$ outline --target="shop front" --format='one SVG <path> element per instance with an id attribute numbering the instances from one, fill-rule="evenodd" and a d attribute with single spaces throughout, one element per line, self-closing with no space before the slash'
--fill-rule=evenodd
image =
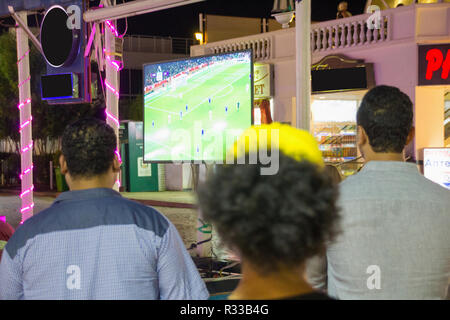
<path id="1" fill-rule="evenodd" d="M 417 130 L 416 146 L 418 153 L 418 159 L 422 170 L 425 176 L 431 180 L 441 185 L 450 189 L 450 75 L 450 43 L 444 43 L 442 44 L 426 44 L 418 46 L 418 85 L 416 89 L 416 132 Z"/>
<path id="2" fill-rule="evenodd" d="M 331 55 L 323 58 L 312 66 L 312 77 L 311 130 L 317 140 L 322 151 L 325 163 L 337 166 L 343 176 L 353 175 L 362 165 L 361 157 L 358 151 L 356 143 L 356 115 L 361 99 L 368 90 L 376 85 L 372 64 L 359 60 L 351 59 L 343 55 Z"/>

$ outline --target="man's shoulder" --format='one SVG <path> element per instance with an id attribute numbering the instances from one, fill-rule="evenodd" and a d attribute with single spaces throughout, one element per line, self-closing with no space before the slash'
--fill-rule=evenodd
<path id="1" fill-rule="evenodd" d="M 358 174 L 353 175 L 348 177 L 339 184 L 339 188 L 341 192 L 345 192 L 349 190 L 358 190 L 362 187 L 360 186 L 369 182 L 366 178 L 359 174 Z"/>
<path id="2" fill-rule="evenodd" d="M 9 241 L 5 248 L 12 259 L 16 255 L 18 250 L 26 245 L 27 241 L 41 235 L 48 234 L 52 232 L 63 232 L 68 231 L 83 230 L 91 228 L 100 227 L 132 225 L 138 228 L 152 232 L 161 238 L 166 232 L 170 224 L 167 218 L 156 209 L 122 197 L 110 197 L 108 201 L 96 202 L 89 201 L 81 202 L 54 203 L 48 208 L 36 214 L 19 226 Z"/>
<path id="3" fill-rule="evenodd" d="M 375 200 L 402 200 L 411 202 L 420 201 L 432 202 L 436 205 L 450 206 L 450 190 L 447 189 L 428 179 L 418 172 L 410 170 L 383 176 L 379 173 L 374 171 L 370 172 L 366 172 L 362 171 L 355 175 L 349 177 L 339 184 L 340 198 L 339 200 L 343 206 L 347 201 Z"/>
<path id="4" fill-rule="evenodd" d="M 151 206 L 145 205 L 136 201 L 132 200 L 122 197 L 116 197 L 115 201 L 128 213 L 120 216 L 124 224 L 135 224 L 139 227 L 150 231 L 154 231 L 157 235 L 161 236 L 169 226 L 170 222 L 161 212 Z M 155 230 L 156 225 L 160 226 L 160 230 Z M 117 210 L 121 212 L 123 211 L 117 208 Z"/>
<path id="5" fill-rule="evenodd" d="M 449 190 L 438 184 L 421 175 L 420 175 L 418 179 L 418 187 L 421 191 L 424 194 L 428 196 L 435 201 L 439 201 L 446 202 L 449 206 L 450 204 L 450 190 Z"/>

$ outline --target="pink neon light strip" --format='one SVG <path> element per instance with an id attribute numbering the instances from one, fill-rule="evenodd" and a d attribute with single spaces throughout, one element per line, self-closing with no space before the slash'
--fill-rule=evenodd
<path id="1" fill-rule="evenodd" d="M 0 221 L 2 221 L 6 223 L 6 216 L 0 216 Z"/>
<path id="2" fill-rule="evenodd" d="M 21 154 L 22 153 L 28 152 L 27 151 L 32 149 L 33 145 L 33 141 L 31 141 L 29 145 L 25 147 L 21 150 Z"/>
<path id="3" fill-rule="evenodd" d="M 115 68 L 117 72 L 121 71 L 123 68 L 123 63 L 119 61 L 113 60 L 108 56 L 106 56 L 106 60 Z"/>
<path id="4" fill-rule="evenodd" d="M 24 207 L 21 209 L 21 213 L 23 213 L 28 210 L 32 209 L 34 207 L 34 203 L 33 202 L 30 206 Z"/>
<path id="5" fill-rule="evenodd" d="M 114 26 L 111 22 L 110 20 L 106 20 L 105 22 L 108 26 L 112 33 L 117 37 L 119 37 L 119 33 L 118 32 Z"/>
<path id="6" fill-rule="evenodd" d="M 107 111 L 105 109 L 105 112 L 108 118 L 109 118 L 119 127 L 120 125 L 119 120 Z"/>
<path id="7" fill-rule="evenodd" d="M 20 132 L 27 126 L 31 124 L 32 120 L 32 115 L 29 120 L 25 121 L 22 125 L 21 123 L 19 131 Z"/>
<path id="8" fill-rule="evenodd" d="M 113 87 L 105 80 L 105 84 L 108 89 L 119 98 L 119 96 L 120 96 L 118 91 Z"/>
<path id="9" fill-rule="evenodd" d="M 19 64 L 30 52 L 30 48 L 19 60 L 18 58 L 17 64 Z"/>
<path id="10" fill-rule="evenodd" d="M 23 177 L 28 174 L 32 172 L 33 167 L 34 168 L 33 164 L 32 166 L 25 170 L 20 174 L 20 179 L 22 180 Z"/>
<path id="11" fill-rule="evenodd" d="M 117 155 L 119 163 L 122 164 L 122 159 L 120 154 L 118 150 L 116 150 L 115 153 Z"/>
<path id="12" fill-rule="evenodd" d="M 20 111 L 22 107 L 27 104 L 31 103 L 31 99 L 29 99 L 25 100 L 25 101 L 18 104 L 18 108 Z"/>
<path id="13" fill-rule="evenodd" d="M 32 191 L 33 189 L 34 191 L 34 185 L 32 185 L 32 187 L 26 190 L 20 194 L 20 198 L 21 198 Z"/>
<path id="14" fill-rule="evenodd" d="M 96 31 L 95 23 L 93 23 L 91 33 L 85 50 L 84 57 L 88 57 L 91 49 L 94 38 Z"/>
<path id="15" fill-rule="evenodd" d="M 116 68 L 116 72 L 117 71 L 123 70 L 122 69 L 116 61 L 111 61 L 111 64 Z"/>
<path id="16" fill-rule="evenodd" d="M 26 83 L 28 81 L 30 81 L 31 77 L 30 75 L 29 77 L 20 83 L 18 85 L 19 88 L 23 86 L 22 85 Z"/>

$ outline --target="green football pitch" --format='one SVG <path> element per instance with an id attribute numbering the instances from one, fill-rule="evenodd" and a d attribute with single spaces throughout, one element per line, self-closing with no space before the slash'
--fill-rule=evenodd
<path id="1" fill-rule="evenodd" d="M 252 111 L 251 93 L 252 87 L 250 63 L 235 60 L 234 64 L 226 63 L 220 63 L 209 66 L 190 75 L 183 79 L 176 79 L 164 88 L 160 88 L 158 92 L 144 95 L 144 132 L 145 136 L 144 143 L 145 161 L 190 161 L 194 160 L 215 161 L 224 160 L 226 150 L 230 147 L 238 135 L 251 125 Z"/>

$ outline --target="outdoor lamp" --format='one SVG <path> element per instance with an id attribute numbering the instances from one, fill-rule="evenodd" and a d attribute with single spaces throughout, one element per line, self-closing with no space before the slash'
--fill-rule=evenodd
<path id="1" fill-rule="evenodd" d="M 272 10 L 272 16 L 276 19 L 278 23 L 282 24 L 282 28 L 289 28 L 289 25 L 292 21 L 294 17 L 295 5 L 295 1 L 293 0 L 274 0 L 274 6 Z"/>
<path id="2" fill-rule="evenodd" d="M 195 36 L 196 40 L 198 40 L 201 46 L 203 43 L 203 34 L 201 32 L 197 32 L 196 34 L 195 32 Z"/>

